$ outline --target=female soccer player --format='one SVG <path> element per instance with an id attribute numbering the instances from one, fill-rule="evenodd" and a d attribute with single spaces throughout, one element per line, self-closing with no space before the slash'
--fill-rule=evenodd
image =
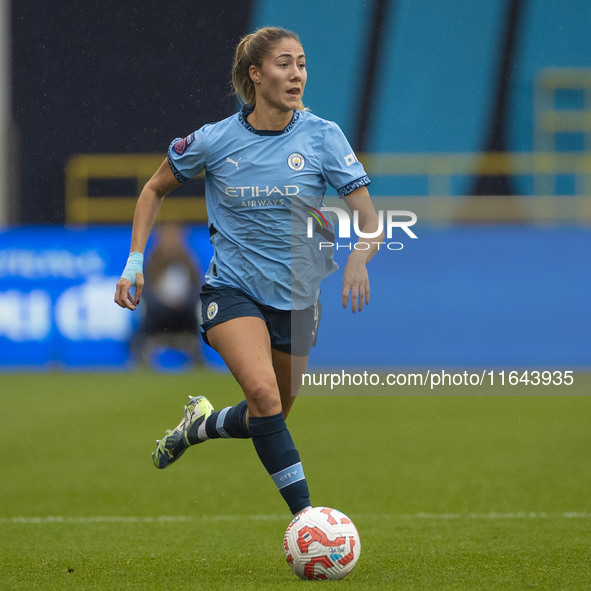
<path id="1" fill-rule="evenodd" d="M 202 332 L 205 341 L 220 354 L 244 392 L 245 401 L 217 412 L 204 396 L 191 397 L 180 424 L 157 443 L 153 458 L 156 468 L 165 468 L 179 458 L 189 446 L 216 438 L 251 438 L 259 458 L 275 482 L 293 515 L 310 506 L 309 492 L 299 456 L 285 422 L 297 393 L 315 337 L 319 318 L 318 297 L 320 279 L 333 270 L 332 262 L 310 260 L 311 272 L 299 260 L 298 269 L 292 268 L 292 210 L 298 200 L 306 206 L 320 206 L 328 184 L 334 187 L 352 212 L 357 212 L 361 233 L 374 232 L 379 222 L 366 187 L 370 181 L 339 127 L 304 110 L 302 99 L 307 77 L 305 53 L 296 34 L 281 28 L 267 27 L 245 36 L 236 48 L 232 79 L 236 93 L 245 104 L 241 111 L 218 123 L 206 125 L 183 139 L 177 138 L 170 145 L 167 158 L 141 191 L 134 216 L 129 259 L 116 289 L 115 303 L 134 311 L 139 304 L 143 286 L 143 253 L 164 196 L 205 169 L 205 190 L 211 240 L 214 252 L 201 294 Z M 377 249 L 380 236 L 352 251 L 344 268 L 342 304 L 346 309 L 350 298 L 352 312 L 359 311 L 369 302 L 369 283 L 366 265 Z M 295 282 L 299 285 L 297 297 L 293 297 Z"/>

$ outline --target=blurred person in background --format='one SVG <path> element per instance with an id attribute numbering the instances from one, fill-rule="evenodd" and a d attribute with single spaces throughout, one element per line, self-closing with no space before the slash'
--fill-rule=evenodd
<path id="1" fill-rule="evenodd" d="M 243 390 L 245 400 L 216 412 L 204 396 L 191 397 L 179 425 L 158 442 L 152 460 L 160 470 L 175 462 L 190 446 L 215 438 L 251 438 L 258 455 L 294 515 L 312 505 L 300 457 L 285 421 L 294 402 L 319 327 L 319 281 L 337 268 L 335 263 L 309 250 L 308 268 L 299 254 L 299 270 L 292 269 L 292 243 L 295 237 L 306 249 L 304 235 L 292 232 L 292 213 L 297 196 L 306 207 L 320 207 L 328 185 L 332 186 L 358 219 L 361 232 L 373 234 L 372 242 L 359 240 L 362 248 L 352 249 L 343 273 L 342 306 L 356 312 L 369 303 L 369 280 L 366 266 L 383 237 L 377 231 L 379 222 L 367 189 L 369 178 L 338 125 L 309 113 L 301 103 L 307 77 L 305 52 L 296 33 L 270 26 L 243 37 L 236 49 L 232 78 L 234 89 L 245 106 L 237 113 L 217 123 L 206 125 L 184 138 L 176 138 L 169 147 L 168 156 L 140 194 L 134 217 L 130 255 L 114 296 L 118 305 L 135 311 L 143 294 L 143 253 L 162 200 L 171 191 L 205 170 L 210 237 L 215 251 L 201 293 L 201 329 L 204 340 L 218 352 Z M 332 229 L 332 221 L 320 230 L 325 234 Z"/>
<path id="2" fill-rule="evenodd" d="M 131 343 L 133 354 L 144 364 L 149 366 L 154 364 L 159 351 L 173 350 L 185 353 L 195 365 L 202 363 L 198 331 L 197 309 L 202 281 L 198 267 L 187 245 L 184 231 L 180 224 L 168 222 L 159 225 L 156 235 L 156 244 L 147 260 L 145 274 L 146 280 L 143 295 L 144 308 L 141 323 Z"/>

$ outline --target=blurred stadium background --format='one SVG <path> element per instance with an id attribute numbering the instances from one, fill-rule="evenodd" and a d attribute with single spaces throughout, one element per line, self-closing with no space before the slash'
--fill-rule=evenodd
<path id="1" fill-rule="evenodd" d="M 241 35 L 264 24 L 280 25 L 298 31 L 308 58 L 309 78 L 304 100 L 314 113 L 339 123 L 367 168 L 378 207 L 415 211 L 417 241 L 400 234 L 403 250 L 382 252 L 371 262 L 372 300 L 368 309 L 355 317 L 339 308 L 339 276 L 326 281 L 320 341 L 311 363 L 319 367 L 532 367 L 580 369 L 589 368 L 591 213 L 591 11 L 588 0 L 456 0 L 447 3 L 434 0 L 302 0 L 296 5 L 266 0 L 207 3 L 179 0 L 172 5 L 137 1 L 69 4 L 0 1 L 0 367 L 4 370 L 40 368 L 127 368 L 134 364 L 129 344 L 140 318 L 117 308 L 113 302 L 114 287 L 127 255 L 131 218 L 138 191 L 160 161 L 170 141 L 236 110 L 228 82 L 233 49 Z M 168 198 L 160 219 L 181 223 L 199 269 L 205 268 L 209 255 L 201 180 L 196 180 Z M 206 351 L 208 363 L 219 363 Z"/>

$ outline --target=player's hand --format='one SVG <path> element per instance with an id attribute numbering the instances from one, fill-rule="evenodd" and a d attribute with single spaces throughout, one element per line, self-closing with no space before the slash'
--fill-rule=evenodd
<path id="1" fill-rule="evenodd" d="M 361 311 L 365 305 L 369 304 L 370 296 L 370 290 L 369 279 L 365 263 L 362 254 L 355 251 L 350 255 L 345 267 L 343 279 L 342 304 L 345 309 L 348 307 L 349 298 L 351 298 L 351 308 L 352 312 Z"/>
<path id="2" fill-rule="evenodd" d="M 128 279 L 121 277 L 117 284 L 115 296 L 114 300 L 120 307 L 135 310 L 140 302 L 144 284 L 144 277 L 142 273 L 136 273 L 135 290 L 134 294 L 132 295 L 131 289 L 133 285 Z"/>

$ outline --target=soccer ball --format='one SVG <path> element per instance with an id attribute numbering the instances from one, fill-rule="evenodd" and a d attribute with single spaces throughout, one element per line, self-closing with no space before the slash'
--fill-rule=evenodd
<path id="1" fill-rule="evenodd" d="M 284 549 L 287 562 L 293 572 L 303 579 L 323 579 L 336 580 L 344 578 L 352 571 L 358 560 L 361 548 L 359 535 L 355 526 L 351 520 L 341 512 L 335 509 L 324 507 L 315 507 L 306 510 L 296 516 L 288 526 L 284 536 Z"/>

